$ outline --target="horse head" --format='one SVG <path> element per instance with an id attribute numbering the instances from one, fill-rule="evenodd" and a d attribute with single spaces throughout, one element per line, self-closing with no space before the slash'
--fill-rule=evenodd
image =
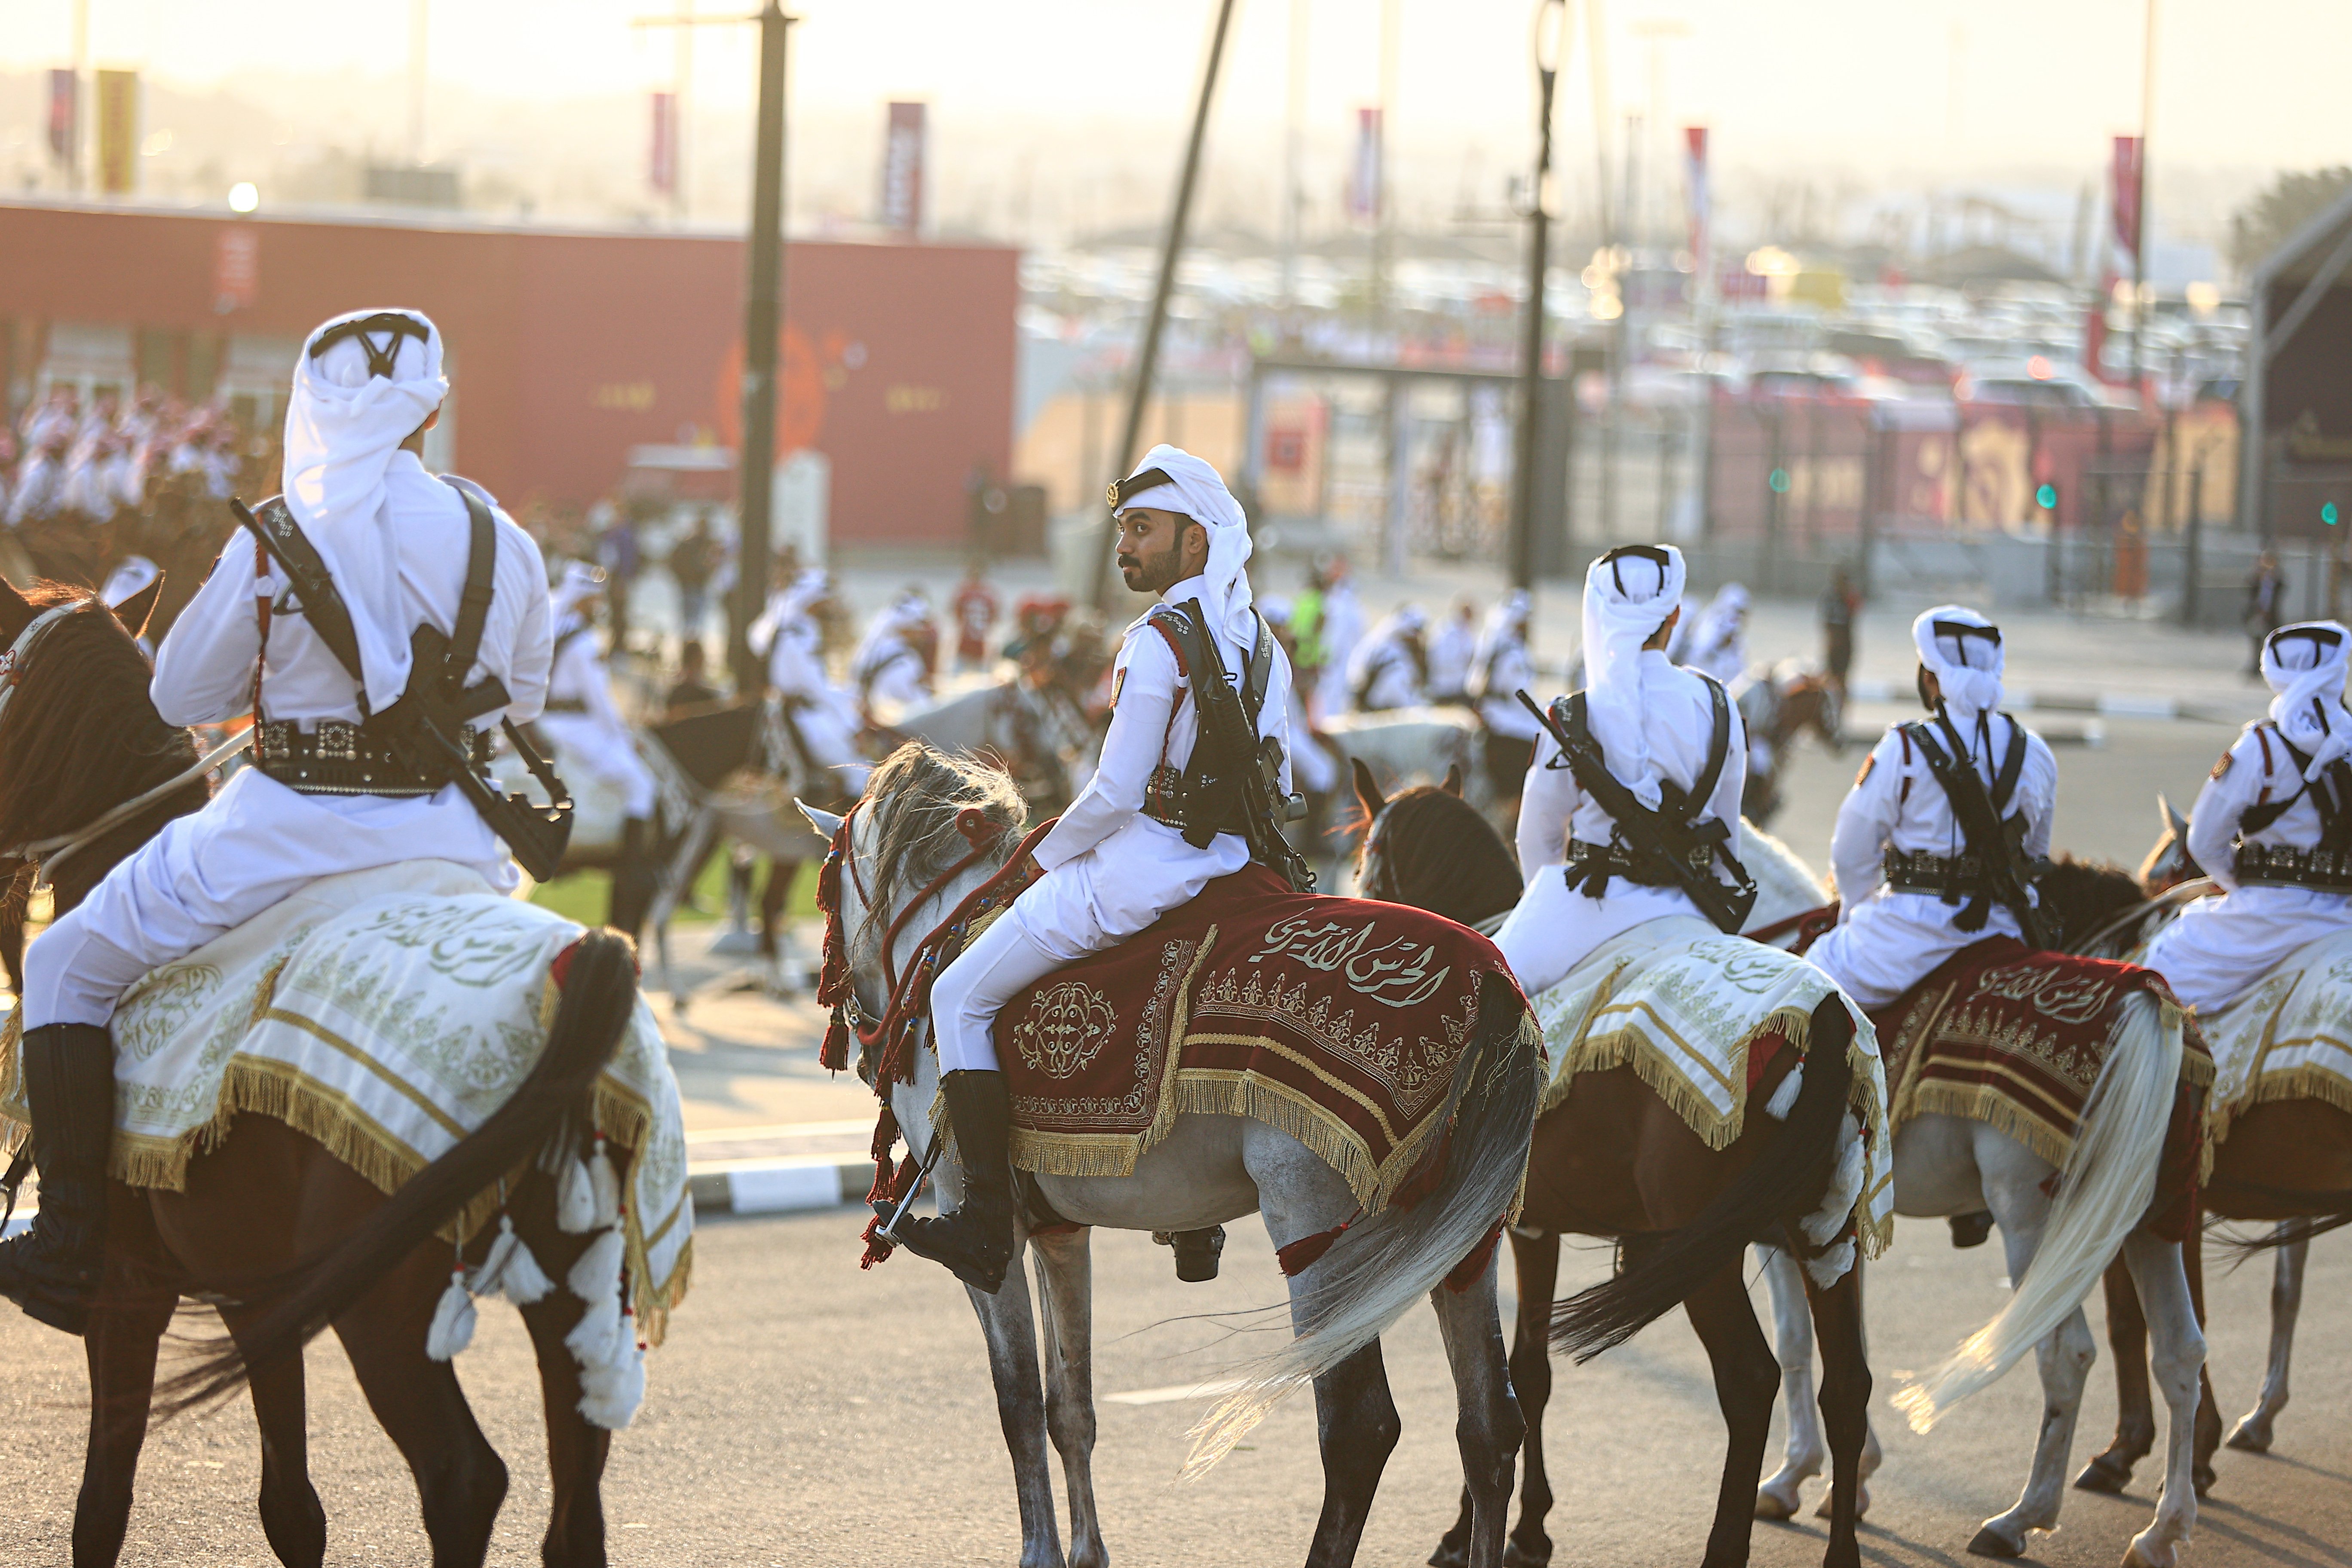
<path id="1" fill-rule="evenodd" d="M 913 916 L 921 903 L 956 899 L 1004 864 L 1027 822 L 1027 805 L 1011 774 L 987 763 L 950 756 L 920 741 L 909 741 L 877 766 L 854 815 L 836 894 L 828 900 L 826 946 L 828 963 L 837 954 L 862 978 L 879 978 L 896 968 L 895 950 L 919 943 L 929 933 Z M 813 826 L 835 838 L 844 819 L 803 805 Z"/>
<path id="2" fill-rule="evenodd" d="M 2205 874 L 2187 849 L 2189 824 L 2160 793 L 2158 798 L 2160 830 L 2158 837 L 2141 866 L 2137 874 L 2144 891 L 2152 897 Z"/>
<path id="3" fill-rule="evenodd" d="M 2132 936 L 2126 931 L 2109 931 L 2116 920 L 2145 905 L 2140 883 L 2132 874 L 2111 863 L 2082 860 L 2062 855 L 2051 861 L 2037 883 L 2042 910 L 2051 927 L 2048 937 L 2053 949 L 2091 956 L 2114 956 L 2085 952 L 2095 940 L 2099 947 L 2128 945 Z"/>
<path id="4" fill-rule="evenodd" d="M 1362 762 L 1357 761 L 1357 791 L 1370 817 L 1359 850 L 1357 885 L 1360 896 L 1422 908 L 1469 926 L 1508 910 L 1518 900 L 1522 882 L 1513 852 L 1482 813 L 1461 798 L 1458 779 L 1449 778 L 1451 788 L 1421 784 L 1382 799 Z"/>

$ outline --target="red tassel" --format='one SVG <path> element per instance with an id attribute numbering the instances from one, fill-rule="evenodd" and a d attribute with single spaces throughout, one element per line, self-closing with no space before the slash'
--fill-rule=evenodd
<path id="1" fill-rule="evenodd" d="M 1316 1263 L 1352 1225 L 1353 1218 L 1334 1228 L 1302 1237 L 1278 1249 L 1277 1261 L 1282 1273 L 1286 1277 L 1296 1276 Z"/>
<path id="2" fill-rule="evenodd" d="M 1499 1240 L 1503 1222 L 1499 1218 L 1477 1247 L 1449 1272 L 1444 1283 L 1452 1293 L 1460 1294 L 1475 1283 L 1482 1275 Z"/>

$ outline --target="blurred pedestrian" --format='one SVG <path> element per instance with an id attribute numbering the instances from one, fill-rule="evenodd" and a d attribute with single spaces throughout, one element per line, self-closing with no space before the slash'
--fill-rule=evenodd
<path id="1" fill-rule="evenodd" d="M 2148 552 L 2144 525 L 2137 509 L 2127 509 L 2117 525 L 2114 549 L 2113 590 L 2116 597 L 2132 605 L 2147 596 L 2148 583 Z"/>
<path id="2" fill-rule="evenodd" d="M 605 574 L 604 596 L 608 610 L 613 652 L 624 652 L 630 627 L 630 605 L 634 582 L 642 564 L 635 522 L 626 510 L 607 500 L 597 503 L 591 515 L 601 510 L 604 523 L 595 532 L 595 559 Z"/>
<path id="3" fill-rule="evenodd" d="M 1349 672 L 1355 651 L 1365 632 L 1366 619 L 1344 559 L 1334 557 L 1326 567 L 1318 614 L 1313 631 L 1323 659 L 1318 694 L 1318 713 L 1324 717 L 1349 710 L 1350 691 Z"/>
<path id="4" fill-rule="evenodd" d="M 698 639 L 689 637 L 680 645 L 678 675 L 664 697 L 665 720 L 674 720 L 686 711 L 720 700 L 721 693 L 708 680 L 707 658 L 703 645 Z"/>
<path id="5" fill-rule="evenodd" d="M 1481 633 L 1468 684 L 1484 726 L 1484 763 L 1497 800 L 1517 800 L 1533 757 L 1539 731 L 1538 720 L 1516 698 L 1517 691 L 1536 687 L 1537 674 L 1527 642 L 1532 599 L 1525 590 L 1516 590 L 1490 610 Z"/>
<path id="6" fill-rule="evenodd" d="M 2275 549 L 2263 549 L 2247 584 L 2247 598 L 2242 619 L 2250 640 L 2249 662 L 2243 673 L 2248 679 L 2263 679 L 2260 665 L 2262 651 L 2271 634 L 2283 623 L 2286 586 Z"/>
<path id="7" fill-rule="evenodd" d="M 992 662 L 987 643 L 1002 605 L 998 594 L 985 580 L 982 558 L 976 554 L 968 563 L 964 577 L 951 596 L 950 608 L 957 631 L 956 658 L 959 670 L 982 670 Z"/>
<path id="8" fill-rule="evenodd" d="M 1854 648 L 1854 623 L 1861 601 L 1846 567 L 1835 567 L 1820 604 L 1820 618 L 1823 638 L 1823 660 L 1825 674 L 1842 697 L 1845 690 Z"/>
<path id="9" fill-rule="evenodd" d="M 1466 595 L 1456 601 L 1454 616 L 1433 633 L 1428 644 L 1428 693 L 1431 703 L 1466 706 L 1470 700 L 1467 687 L 1478 643 L 1477 611 Z"/>
<path id="10" fill-rule="evenodd" d="M 708 590 L 716 563 L 714 545 L 707 514 L 698 514 L 687 532 L 672 545 L 666 565 L 677 587 L 679 601 L 680 634 L 690 642 L 701 637 L 708 613 Z"/>

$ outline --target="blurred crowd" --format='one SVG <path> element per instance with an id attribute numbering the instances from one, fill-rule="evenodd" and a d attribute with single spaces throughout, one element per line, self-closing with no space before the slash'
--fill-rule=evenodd
<path id="1" fill-rule="evenodd" d="M 236 492 L 248 464 L 268 453 L 253 451 L 226 413 L 207 405 L 192 405 L 150 386 L 126 400 L 103 391 L 84 404 L 72 387 L 58 386 L 44 399 L 29 404 L 13 426 L 0 426 L 0 520 L 13 529 L 56 520 L 104 524 L 124 512 L 144 510 L 160 489 L 176 486 L 218 500 Z"/>

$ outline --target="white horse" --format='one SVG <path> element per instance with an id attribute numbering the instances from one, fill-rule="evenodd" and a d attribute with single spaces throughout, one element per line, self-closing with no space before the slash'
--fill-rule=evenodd
<path id="1" fill-rule="evenodd" d="M 1384 794 L 1392 795 L 1411 785 L 1439 784 L 1453 766 L 1462 769 L 1465 797 L 1483 809 L 1490 795 L 1479 752 L 1481 724 L 1467 710 L 1448 706 L 1337 715 L 1326 721 L 1322 732 L 1341 754 L 1343 778 L 1351 771 L 1346 764 L 1360 759 L 1370 769 Z"/>
<path id="2" fill-rule="evenodd" d="M 972 689 L 901 716 L 892 729 L 945 751 L 998 758 L 1013 775 L 1035 813 L 1049 816 L 1067 805 L 1090 776 L 1098 740 L 1076 702 L 1059 688 L 1037 686 L 1017 677 Z"/>
<path id="3" fill-rule="evenodd" d="M 1434 1305 L 1458 1393 L 1457 1436 L 1476 1511 L 1475 1565 L 1499 1568 L 1521 1422 L 1505 1363 L 1492 1262 L 1467 1290 L 1443 1284 L 1512 1204 L 1525 1169 L 1538 1081 L 1532 1030 L 1503 1039 L 1482 1030 L 1455 1068 L 1453 1149 L 1438 1189 L 1413 1204 L 1355 1220 L 1321 1258 L 1287 1281 L 1294 1338 L 1257 1363 L 1196 1430 L 1192 1470 L 1213 1464 L 1286 1390 L 1313 1382 L 1327 1486 L 1309 1563 L 1349 1563 L 1399 1425 L 1381 1363 L 1378 1335 L 1423 1294 Z M 856 815 L 837 915 L 846 934 L 857 1008 L 881 1016 L 886 973 L 908 964 L 930 931 L 1003 864 L 1025 814 L 1009 776 L 909 744 L 879 767 Z M 995 1296 L 969 1292 L 982 1326 L 1017 1485 L 1024 1568 L 1063 1564 L 1045 1455 L 1049 1437 L 1064 1462 L 1074 1568 L 1107 1563 L 1093 1490 L 1089 1230 L 1032 1237 L 1023 1222 L 1016 1237 L 1016 1264 Z M 1252 1118 L 1183 1114 L 1126 1178 L 1035 1178 L 1047 1204 L 1076 1225 L 1147 1231 L 1193 1230 L 1261 1212 L 1276 1247 L 1339 1227 L 1360 1211 L 1346 1182 L 1296 1138 Z M 915 1082 L 893 1088 L 891 1108 L 915 1157 L 929 1155 L 939 1071 L 931 1050 L 917 1049 Z M 977 811 L 1002 832 L 993 850 L 972 864 L 959 816 Z M 1033 1247 L 1047 1334 L 1041 1395 L 1036 1319 L 1018 1251 Z M 941 1160 L 934 1175 L 943 1207 L 961 1199 L 955 1161 Z M 895 931 L 890 971 L 874 931 Z M 840 819 L 811 811 L 820 832 L 837 832 Z"/>
<path id="4" fill-rule="evenodd" d="M 1990 1209 L 2000 1229 L 2015 1294 L 2001 1312 L 1944 1363 L 1896 1399 L 1920 1431 L 1958 1399 L 1995 1380 L 2032 1349 L 2042 1380 L 2046 1408 L 2028 1480 L 2015 1507 L 1985 1522 L 1969 1546 L 1974 1554 L 2013 1559 L 2025 1553 L 2030 1531 L 2056 1529 L 2070 1448 L 2095 1348 L 2081 1303 L 2120 1250 L 2147 1311 L 2155 1375 L 2168 1406 L 2168 1459 L 2155 1521 L 2131 1542 L 2126 1562 L 2139 1568 L 2171 1568 L 2196 1520 L 2193 1432 L 2205 1343 L 2193 1310 L 2179 1244 L 2162 1240 L 2144 1226 L 2174 1100 L 2183 1043 L 2178 1026 L 2164 1026 L 2157 1002 L 2137 991 L 2124 1002 L 2110 1026 L 2107 1059 L 2086 1103 L 2069 1163 L 2062 1173 L 2014 1139 L 1981 1121 L 1947 1114 L 1916 1115 L 1895 1131 L 1895 1209 L 1905 1217 L 1937 1217 Z M 1799 1266 L 1783 1252 L 1762 1247 L 1790 1415 L 1783 1465 L 1758 1491 L 1759 1517 L 1787 1520 L 1798 1510 L 1801 1481 L 1821 1472 L 1827 1452 L 1812 1396 L 1813 1331 Z M 1803 865 L 1780 846 L 1769 858 L 1751 851 L 1751 864 Z"/>

